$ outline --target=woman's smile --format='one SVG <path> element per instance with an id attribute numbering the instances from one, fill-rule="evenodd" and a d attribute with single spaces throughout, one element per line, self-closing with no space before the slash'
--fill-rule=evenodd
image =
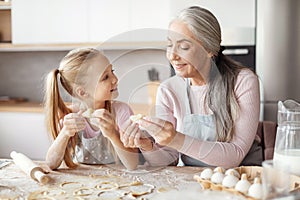
<path id="1" fill-rule="evenodd" d="M 172 64 L 173 66 L 176 70 L 180 70 L 184 68 L 186 65 L 187 67 L 187 64 L 181 63 L 176 63 Z"/>

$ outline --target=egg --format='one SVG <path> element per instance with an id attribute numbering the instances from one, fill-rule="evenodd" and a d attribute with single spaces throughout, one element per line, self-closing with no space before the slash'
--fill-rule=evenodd
<path id="1" fill-rule="evenodd" d="M 217 172 L 224 173 L 225 171 L 226 170 L 222 167 L 216 167 L 213 171 L 213 172 Z"/>
<path id="2" fill-rule="evenodd" d="M 234 174 L 233 176 L 233 171 L 232 171 L 227 175 L 225 176 L 222 182 L 222 185 L 228 188 L 232 188 L 236 185 L 239 180 Z"/>
<path id="3" fill-rule="evenodd" d="M 251 185 L 251 184 L 247 179 L 247 174 L 244 173 L 243 175 L 242 173 L 241 180 L 239 180 L 235 186 L 235 188 L 236 190 L 241 192 L 243 193 L 247 193 L 248 190 Z"/>
<path id="4" fill-rule="evenodd" d="M 240 176 L 240 175 L 238 171 L 234 169 L 228 169 L 227 171 L 226 169 L 225 175 L 230 175 L 228 174 L 233 173 L 233 175 L 237 177 L 239 180 Z"/>
<path id="5" fill-rule="evenodd" d="M 254 179 L 254 183 L 249 187 L 248 191 L 248 195 L 254 198 L 261 199 L 262 197 L 262 185 L 260 180 L 261 179 L 257 177 Z"/>
<path id="6" fill-rule="evenodd" d="M 207 180 L 211 179 L 211 177 L 213 174 L 213 172 L 211 168 L 207 168 L 203 170 L 200 175 L 200 178 Z"/>
<path id="7" fill-rule="evenodd" d="M 214 172 L 212 176 L 211 177 L 211 182 L 215 183 L 216 184 L 221 184 L 223 180 L 225 175 L 223 174 L 224 170 L 223 168 L 219 167 L 218 167 L 214 169 Z"/>

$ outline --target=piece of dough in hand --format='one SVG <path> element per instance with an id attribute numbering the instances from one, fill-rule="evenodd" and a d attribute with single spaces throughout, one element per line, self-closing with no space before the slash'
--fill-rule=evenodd
<path id="1" fill-rule="evenodd" d="M 131 114 L 130 119 L 132 122 L 136 122 L 144 117 L 144 115 L 140 114 L 136 114 L 138 115 L 132 115 Z"/>
<path id="2" fill-rule="evenodd" d="M 82 116 L 86 118 L 91 118 L 94 111 L 92 108 L 88 108 L 85 112 L 82 113 Z"/>

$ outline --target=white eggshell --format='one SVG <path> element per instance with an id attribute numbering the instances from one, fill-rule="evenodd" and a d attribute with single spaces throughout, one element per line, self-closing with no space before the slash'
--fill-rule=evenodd
<path id="1" fill-rule="evenodd" d="M 202 179 L 209 180 L 213 174 L 213 173 L 212 169 L 208 168 L 204 169 L 201 173 L 200 176 Z"/>
<path id="2" fill-rule="evenodd" d="M 233 174 L 235 176 L 239 179 L 240 177 L 240 175 L 238 171 L 234 169 L 228 169 L 227 171 L 226 169 L 225 175 Z"/>
<path id="3" fill-rule="evenodd" d="M 224 173 L 225 171 L 226 170 L 222 167 L 216 167 L 213 171 L 213 172 L 217 172 Z"/>
<path id="4" fill-rule="evenodd" d="M 248 190 L 248 195 L 254 198 L 261 199 L 262 197 L 262 184 L 257 181 L 253 181 L 256 182 L 250 186 Z"/>
<path id="5" fill-rule="evenodd" d="M 223 180 L 225 175 L 224 174 L 219 172 L 216 172 L 212 175 L 211 180 L 212 182 L 217 184 L 221 184 Z"/>
<path id="6" fill-rule="evenodd" d="M 229 188 L 233 188 L 239 180 L 237 177 L 231 174 L 227 175 L 226 175 L 223 180 L 222 183 L 222 185 Z"/>
<path id="7" fill-rule="evenodd" d="M 245 193 L 247 193 L 248 190 L 251 185 L 251 183 L 247 180 L 240 180 L 240 182 L 239 180 L 235 186 L 235 189 L 238 191 Z"/>

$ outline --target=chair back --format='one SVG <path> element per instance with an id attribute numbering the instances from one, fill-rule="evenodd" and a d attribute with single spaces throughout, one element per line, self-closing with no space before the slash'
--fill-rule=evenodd
<path id="1" fill-rule="evenodd" d="M 260 121 L 258 126 L 257 133 L 261 140 L 261 144 L 263 149 L 263 158 L 264 160 L 268 160 L 273 159 L 274 150 L 275 144 L 276 135 L 277 127 L 277 123 L 272 121 Z"/>

